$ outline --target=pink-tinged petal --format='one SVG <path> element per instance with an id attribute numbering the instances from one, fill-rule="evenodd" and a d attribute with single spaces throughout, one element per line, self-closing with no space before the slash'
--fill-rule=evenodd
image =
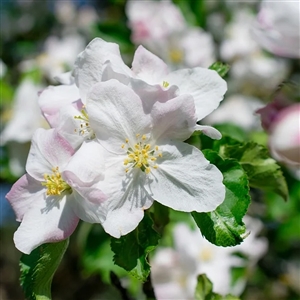
<path id="1" fill-rule="evenodd" d="M 39 104 L 42 111 L 45 117 L 49 123 L 52 127 L 58 127 L 58 113 L 60 109 L 64 106 L 74 102 L 80 99 L 79 91 L 76 85 L 73 84 L 71 85 L 49 86 L 40 94 L 39 99 Z"/>
<path id="2" fill-rule="evenodd" d="M 162 152 L 162 158 L 157 160 L 158 169 L 152 169 L 151 179 L 153 180 L 149 188 L 146 184 L 145 188 L 154 199 L 164 205 L 179 211 L 189 212 L 193 211 L 202 212 L 207 212 L 213 210 L 224 201 L 225 195 L 225 188 L 222 182 L 223 178 L 222 173 L 204 157 L 201 151 L 190 145 L 180 142 L 173 142 L 172 144 L 166 145 L 162 145 L 159 147 Z"/>
<path id="3" fill-rule="evenodd" d="M 170 85 L 177 85 L 180 90 L 180 94 L 191 94 L 194 98 L 196 109 L 197 120 L 201 120 L 219 106 L 220 101 L 222 101 L 225 93 L 227 89 L 227 85 L 225 81 L 220 77 L 216 71 L 211 70 L 198 67 L 191 69 L 184 69 L 175 71 L 169 74 L 165 79 Z"/>
<path id="4" fill-rule="evenodd" d="M 98 142 L 94 141 L 90 141 L 88 142 L 84 142 L 77 152 L 72 157 L 62 173 L 65 180 L 72 186 L 76 188 L 79 187 L 88 187 L 99 181 L 103 180 L 105 172 L 105 159 L 106 161 L 105 153 L 103 148 Z"/>
<path id="5" fill-rule="evenodd" d="M 86 96 L 91 87 L 95 84 L 102 81 L 102 76 L 104 65 L 108 60 L 112 65 L 114 70 L 119 73 L 124 74 L 130 74 L 131 72 L 129 68 L 125 65 L 121 57 L 118 45 L 114 43 L 110 43 L 103 40 L 99 38 L 95 38 L 95 39 L 91 41 L 84 51 L 79 54 L 76 60 L 75 65 L 73 72 L 74 78 L 77 85 L 80 90 L 81 99 L 85 103 Z"/>
<path id="6" fill-rule="evenodd" d="M 75 117 L 82 116 L 81 110 L 82 106 L 80 101 L 77 108 L 74 104 L 70 104 L 63 107 L 59 112 L 59 120 L 57 130 L 60 135 L 69 142 L 72 147 L 76 150 L 82 144 L 84 140 L 88 139 L 91 136 L 90 132 L 82 131 L 81 125 L 83 121 Z"/>
<path id="7" fill-rule="evenodd" d="M 152 123 L 153 125 L 152 136 L 155 141 L 158 141 L 166 139 L 175 139 L 184 140 L 190 137 L 193 132 L 196 125 L 195 107 L 193 97 L 189 95 L 181 95 L 177 97 L 172 99 L 171 99 L 164 103 L 156 102 L 153 106 L 151 113 Z"/>
<path id="8" fill-rule="evenodd" d="M 129 84 L 130 78 L 133 75 L 130 73 L 125 73 L 127 74 L 120 73 L 114 70 L 114 67 L 110 61 L 108 61 L 103 65 L 102 81 L 107 81 L 111 79 L 115 79 L 124 84 L 127 85 Z"/>
<path id="9" fill-rule="evenodd" d="M 67 199 L 67 195 L 61 199 L 55 198 L 51 199 L 51 198 L 45 200 L 43 196 L 36 200 L 24 216 L 21 224 L 14 235 L 14 240 L 16 248 L 25 254 L 29 254 L 37 247 L 42 244 L 50 242 L 57 242 L 65 239 L 71 235 L 75 229 L 80 219 L 75 214 L 67 201 L 73 201 L 73 199 Z"/>
<path id="10" fill-rule="evenodd" d="M 105 194 L 100 190 L 93 187 L 82 187 L 78 188 L 78 192 L 73 190 L 74 199 L 72 199 L 72 203 L 70 203 L 75 214 L 82 220 L 86 222 L 93 223 L 103 223 L 105 219 L 107 212 L 105 208 L 101 205 L 107 198 Z"/>
<path id="11" fill-rule="evenodd" d="M 42 195 L 45 191 L 44 187 L 37 181 L 27 174 L 25 174 L 13 185 L 10 191 L 6 196 L 6 197 L 13 209 L 15 213 L 17 221 L 22 221 L 24 214 L 27 212 L 33 202 L 42 197 Z"/>
<path id="12" fill-rule="evenodd" d="M 195 130 L 199 130 L 200 131 L 207 136 L 213 139 L 214 139 L 218 140 L 222 138 L 222 136 L 220 132 L 216 129 L 210 126 L 199 125 L 197 124 L 195 128 Z"/>
<path id="13" fill-rule="evenodd" d="M 154 104 L 157 102 L 163 103 L 168 101 L 169 100 L 178 96 L 179 94 L 179 90 L 177 86 L 170 86 L 172 87 L 166 89 L 161 85 L 155 84 L 157 85 L 151 85 L 144 81 L 143 80 L 131 78 L 130 81 L 129 85 L 132 89 L 141 99 L 143 103 L 143 107 L 145 114 L 150 114 Z"/>
<path id="14" fill-rule="evenodd" d="M 89 92 L 86 109 L 89 115 L 90 125 L 95 132 L 97 139 L 101 141 L 101 144 L 115 152 L 124 153 L 124 151 L 121 147 L 127 138 L 135 144 L 136 134 L 143 134 L 150 131 L 150 116 L 144 113 L 142 100 L 128 87 L 115 80 L 109 80 L 109 81 L 101 83 L 95 85 L 90 93 Z"/>
<path id="15" fill-rule="evenodd" d="M 74 150 L 68 142 L 63 138 L 59 135 L 56 129 L 52 129 L 46 130 L 41 128 L 36 130 L 32 140 L 31 146 L 26 165 L 26 169 L 29 175 L 36 179 L 40 181 L 44 181 L 44 174 L 52 173 L 52 169 L 55 167 L 63 168 L 68 162 L 68 161 L 73 154 Z"/>
<path id="16" fill-rule="evenodd" d="M 159 84 L 157 83 L 163 84 L 163 79 L 168 73 L 168 66 L 158 57 L 146 49 L 142 46 L 139 46 L 135 52 L 132 64 L 132 70 L 136 78 L 141 79 L 145 81 L 150 84 Z"/>

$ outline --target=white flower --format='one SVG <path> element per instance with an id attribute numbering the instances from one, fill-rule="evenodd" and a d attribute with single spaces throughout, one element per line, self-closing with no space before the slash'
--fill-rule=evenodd
<path id="1" fill-rule="evenodd" d="M 197 282 L 197 276 L 204 273 L 212 281 L 214 292 L 224 295 L 231 293 L 237 295 L 241 293 L 245 286 L 245 278 L 241 278 L 235 285 L 231 285 L 231 267 L 254 266 L 257 260 L 263 256 L 267 248 L 267 243 L 265 239 L 255 237 L 261 229 L 261 225 L 259 221 L 248 217 L 244 220 L 251 231 L 249 235 L 241 245 L 226 248 L 217 246 L 210 243 L 203 237 L 198 229 L 192 231 L 185 223 L 179 223 L 173 228 L 174 242 L 174 249 L 170 248 L 158 248 L 151 262 L 151 275 L 154 288 L 157 299 L 194 299 L 194 294 Z M 245 260 L 234 255 L 235 252 L 239 252 L 249 257 L 249 263 Z"/>
<path id="2" fill-rule="evenodd" d="M 26 166 L 27 173 L 18 180 L 13 186 L 11 190 L 6 196 L 16 214 L 17 219 L 21 224 L 15 234 L 14 237 L 16 248 L 22 252 L 28 254 L 34 249 L 43 243 L 60 241 L 70 236 L 75 229 L 80 218 L 85 221 L 93 223 L 104 221 L 104 214 L 101 210 L 101 204 L 107 197 L 99 190 L 93 187 L 94 182 L 101 179 L 101 171 L 95 178 L 91 173 L 85 174 L 83 170 L 74 169 L 72 164 L 66 166 L 74 152 L 70 144 L 59 135 L 55 129 L 44 130 L 39 128 L 35 133 L 32 142 Z M 80 178 L 87 178 L 90 182 L 83 183 L 76 174 L 80 173 Z M 98 166 L 101 167 L 102 161 L 98 161 Z"/>
<path id="3" fill-rule="evenodd" d="M 145 209 L 149 208 L 155 200 L 176 210 L 189 212 L 194 211 L 202 212 L 214 210 L 224 199 L 225 191 L 222 181 L 222 174 L 217 168 L 209 163 L 198 149 L 182 142 L 188 138 L 196 128 L 196 122 L 194 102 L 192 97 L 188 95 L 177 95 L 175 90 L 162 90 L 160 86 L 153 87 L 150 91 L 145 90 L 143 94 L 137 95 L 131 88 L 124 85 L 115 80 L 110 80 L 106 82 L 95 84 L 87 96 L 86 110 L 89 116 L 90 124 L 94 131 L 96 136 L 95 140 L 83 144 L 71 160 L 73 164 L 78 166 L 77 169 L 85 169 L 92 166 L 96 171 L 98 158 L 105 157 L 105 177 L 99 183 L 99 188 L 108 196 L 107 205 L 108 213 L 102 225 L 107 232 L 113 236 L 118 237 L 132 231 L 136 227 L 143 217 Z"/>
<path id="4" fill-rule="evenodd" d="M 206 117 L 203 121 L 206 125 L 207 124 L 213 125 L 223 123 L 231 123 L 239 126 L 247 130 L 261 128 L 260 123 L 259 116 L 255 115 L 255 111 L 265 105 L 261 101 L 256 98 L 246 96 L 238 94 L 234 94 L 227 98 L 223 101 L 219 108 Z M 233 111 L 239 112 L 234 114 Z"/>
<path id="5" fill-rule="evenodd" d="M 29 148 L 25 143 L 29 143 L 35 130 L 40 127 L 46 127 L 47 125 L 40 111 L 38 104 L 38 92 L 43 88 L 29 79 L 24 79 L 20 84 L 15 93 L 12 111 L 12 116 L 1 133 L 0 138 L 0 145 L 7 145 L 8 147 L 10 159 L 10 166 L 11 172 L 16 176 L 21 176 L 24 172 L 24 168 Z"/>
<path id="6" fill-rule="evenodd" d="M 198 27 L 189 27 L 184 18 L 179 8 L 170 1 L 127 1 L 126 11 L 129 21 L 129 26 L 132 31 L 132 39 L 135 44 L 139 45 L 143 45 L 154 53 L 160 56 L 168 65 L 174 69 L 181 67 L 194 67 L 198 66 L 207 67 L 211 65 L 215 60 L 213 39 L 211 35 Z M 167 14 L 168 18 L 165 17 Z"/>
<path id="7" fill-rule="evenodd" d="M 197 120 L 200 120 L 217 108 L 227 88 L 226 82 L 214 71 L 198 67 L 190 69 L 183 69 L 172 72 L 168 71 L 168 66 L 159 58 L 141 46 L 136 50 L 131 70 L 125 65 L 120 55 L 118 44 L 108 43 L 98 38 L 92 41 L 87 47 L 78 57 L 76 61 L 74 71 L 75 81 L 80 91 L 81 98 L 83 102 L 88 92 L 96 83 L 114 78 L 125 84 L 128 84 L 137 93 L 157 88 L 148 85 L 159 85 L 162 90 L 172 90 L 179 86 L 178 94 L 191 94 L 195 101 Z M 220 134 L 214 129 L 204 127 L 205 133 L 215 138 L 221 138 Z"/>
<path id="8" fill-rule="evenodd" d="M 262 0 L 261 6 L 253 31 L 254 36 L 261 46 L 276 55 L 281 56 L 295 58 L 300 58 L 300 37 L 299 28 L 300 12 L 299 8 L 300 3 L 299 0 L 295 1 L 270 1 Z"/>

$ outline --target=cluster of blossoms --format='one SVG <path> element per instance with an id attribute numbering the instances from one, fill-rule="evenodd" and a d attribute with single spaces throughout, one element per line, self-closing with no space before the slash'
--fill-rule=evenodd
<path id="1" fill-rule="evenodd" d="M 26 165 L 26 173 L 13 186 L 7 197 L 21 223 L 14 236 L 15 245 L 21 252 L 28 253 L 43 243 L 60 241 L 70 236 L 75 229 L 80 219 L 92 223 L 100 223 L 107 233 L 117 238 L 134 230 L 142 219 L 145 211 L 156 201 L 173 209 L 186 212 L 205 212 L 212 211 L 223 202 L 225 195 L 222 173 L 206 159 L 200 150 L 184 142 L 195 131 L 200 131 L 212 138 L 218 139 L 222 136 L 216 129 L 196 123 L 218 107 L 226 91 L 226 83 L 215 71 L 198 67 L 170 72 L 166 64 L 159 58 L 141 46 L 136 50 L 131 68 L 124 64 L 119 51 L 118 45 L 96 38 L 78 55 L 72 72 L 57 77 L 61 85 L 48 87 L 42 91 L 39 97 L 39 105 L 44 117 L 50 125 L 50 129 L 37 129 L 34 135 Z"/>
<path id="2" fill-rule="evenodd" d="M 245 287 L 247 278 L 251 273 L 258 260 L 266 253 L 268 246 L 267 240 L 263 237 L 258 237 L 263 226 L 259 220 L 246 216 L 244 220 L 250 233 L 241 245 L 230 247 L 220 247 L 212 244 L 203 237 L 198 229 L 193 230 L 185 223 L 178 223 L 174 226 L 173 231 L 174 248 L 160 246 L 151 260 L 152 272 L 151 274 L 153 285 L 157 299 L 194 299 L 194 293 L 197 283 L 197 276 L 201 274 L 205 273 L 212 282 L 214 292 L 224 295 L 229 294 L 236 295 L 240 295 L 243 291 Z M 231 272 L 233 267 L 244 268 L 248 271 L 243 276 L 239 277 L 238 281 L 234 282 Z M 240 256 L 235 254 L 241 254 Z"/>

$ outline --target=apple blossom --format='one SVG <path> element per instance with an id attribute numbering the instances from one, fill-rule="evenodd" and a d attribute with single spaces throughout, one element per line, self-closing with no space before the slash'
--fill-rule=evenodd
<path id="1" fill-rule="evenodd" d="M 211 35 L 198 27 L 188 26 L 179 8 L 170 1 L 128 1 L 126 7 L 126 13 L 129 20 L 129 26 L 132 31 L 132 41 L 137 45 L 143 45 L 154 53 L 160 56 L 171 68 L 186 67 L 194 67 L 198 66 L 207 67 L 211 65 L 215 60 L 213 39 Z M 164 17 L 168 14 L 168 18 Z"/>
<path id="2" fill-rule="evenodd" d="M 94 181 L 101 180 L 102 174 L 98 172 L 96 177 L 90 173 L 86 174 L 82 170 L 78 170 L 71 164 L 67 165 L 74 151 L 70 144 L 59 135 L 56 129 L 37 129 L 33 137 L 31 147 L 26 166 L 27 173 L 20 178 L 13 186 L 11 190 L 6 196 L 14 211 L 17 219 L 21 224 L 14 235 L 14 240 L 16 248 L 22 252 L 28 254 L 35 248 L 44 243 L 51 242 L 56 242 L 65 239 L 72 234 L 78 224 L 79 218 L 85 221 L 93 223 L 104 221 L 104 214 L 101 209 L 101 204 L 107 197 L 98 189 L 93 187 Z M 101 168 L 102 161 L 98 161 L 99 168 Z M 85 184 L 81 181 L 85 179 Z M 80 172 L 80 178 L 77 176 Z"/>
<path id="3" fill-rule="evenodd" d="M 214 71 L 198 67 L 191 69 L 183 69 L 172 72 L 168 71 L 168 66 L 159 58 L 141 46 L 136 50 L 131 69 L 126 66 L 122 60 L 117 44 L 106 42 L 96 37 L 77 58 L 73 72 L 77 86 L 79 88 L 82 101 L 84 102 L 88 92 L 96 83 L 114 78 L 125 84 L 129 85 L 136 93 L 151 89 L 150 85 L 159 85 L 162 90 L 172 89 L 176 86 L 179 87 L 178 93 L 192 95 L 195 101 L 197 120 L 200 120 L 217 108 L 227 88 L 226 82 Z M 220 134 L 215 132 L 217 131 L 206 127 L 205 131 L 210 133 L 216 138 L 220 138 Z"/>
<path id="4" fill-rule="evenodd" d="M 224 295 L 231 293 L 237 295 L 241 294 L 245 285 L 246 279 L 242 278 L 234 285 L 231 284 L 231 267 L 241 267 L 255 264 L 257 260 L 263 256 L 267 248 L 267 241 L 263 238 L 256 237 L 261 228 L 261 223 L 257 220 L 248 217 L 244 219 L 251 232 L 241 245 L 226 248 L 217 246 L 210 243 L 203 237 L 198 229 L 194 230 L 190 229 L 185 223 L 178 223 L 173 227 L 174 248 L 158 248 L 152 259 L 150 260 L 152 272 L 152 281 L 157 299 L 194 299 L 194 294 L 197 282 L 197 276 L 204 272 L 212 282 L 214 292 Z M 249 264 L 246 260 L 234 255 L 237 251 L 249 257 Z"/>
<path id="5" fill-rule="evenodd" d="M 253 34 L 259 44 L 266 49 L 275 55 L 294 58 L 300 58 L 300 35 L 299 31 L 300 21 L 300 16 L 299 1 L 269 1 L 263 0 L 255 23 L 253 27 Z"/>
<path id="6" fill-rule="evenodd" d="M 86 109 L 89 116 L 90 124 L 94 131 L 96 138 L 89 142 L 85 142 L 71 159 L 72 163 L 82 170 L 92 166 L 96 170 L 97 162 L 101 157 L 105 157 L 105 177 L 96 185 L 109 197 L 105 203 L 108 212 L 105 220 L 102 224 L 105 230 L 114 237 L 119 237 L 133 231 L 143 217 L 145 209 L 149 208 L 155 200 L 176 210 L 189 212 L 193 211 L 204 212 L 213 210 L 224 201 L 225 189 L 222 183 L 222 174 L 217 168 L 209 163 L 198 149 L 182 142 L 190 136 L 197 126 L 196 122 L 194 102 L 192 96 L 186 94 L 177 96 L 177 89 L 162 90 L 160 86 L 155 86 L 150 90 L 138 95 L 131 88 L 113 79 L 101 83 L 95 84 L 87 95 Z"/>
<path id="7" fill-rule="evenodd" d="M 26 77 L 20 84 L 15 93 L 13 101 L 12 116 L 5 126 L 0 136 L 0 146 L 7 145 L 9 153 L 10 159 L 9 163 L 12 174 L 16 176 L 20 176 L 24 173 L 24 169 L 29 148 L 28 144 L 30 141 L 35 130 L 40 127 L 47 127 L 47 124 L 41 114 L 38 104 L 38 93 L 42 88 L 41 86 L 36 84 L 30 79 Z M 26 112 L 24 112 L 24 107 L 26 107 Z"/>

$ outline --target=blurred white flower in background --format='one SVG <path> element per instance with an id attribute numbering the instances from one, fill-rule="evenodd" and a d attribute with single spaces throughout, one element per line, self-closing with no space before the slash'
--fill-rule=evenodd
<path id="1" fill-rule="evenodd" d="M 6 73 L 7 69 L 7 67 L 5 63 L 0 59 L 0 79 L 4 77 Z"/>
<path id="2" fill-rule="evenodd" d="M 295 58 L 300 58 L 300 1 L 269 1 L 263 0 L 261 3 L 261 7 L 256 20 L 253 30 L 253 34 L 259 44 L 267 50 L 276 55 L 281 56 Z"/>
<path id="3" fill-rule="evenodd" d="M 179 8 L 170 1 L 137 1 L 131 0 L 127 2 L 126 11 L 129 22 L 128 26 L 132 31 L 132 41 L 137 45 L 141 44 L 164 60 L 168 64 L 175 69 L 182 67 L 194 67 L 198 66 L 207 67 L 211 65 L 215 60 L 215 48 L 212 36 L 199 27 L 189 26 Z"/>
<path id="4" fill-rule="evenodd" d="M 258 238 L 257 236 L 262 228 L 262 224 L 259 220 L 245 216 L 245 222 L 250 233 L 241 245 L 226 248 L 216 246 L 210 243 L 203 237 L 198 229 L 193 230 L 183 223 L 179 223 L 173 228 L 174 244 L 174 248 L 159 248 L 151 261 L 152 271 L 152 281 L 157 299 L 194 299 L 194 293 L 197 282 L 197 275 L 205 273 L 212 282 L 214 291 L 223 295 L 230 293 L 238 295 L 243 291 L 246 283 L 246 278 L 240 278 L 239 281 L 232 284 L 231 271 L 231 267 L 245 267 L 249 269 L 248 275 L 259 259 L 264 255 L 268 246 L 266 238 Z M 232 254 L 238 252 L 244 254 L 247 258 L 247 260 Z"/>
<path id="5" fill-rule="evenodd" d="M 261 129 L 260 119 L 255 113 L 258 109 L 264 106 L 263 102 L 256 98 L 239 94 L 235 94 L 230 96 L 223 101 L 218 109 L 214 111 L 203 120 L 204 123 L 209 125 L 225 123 L 231 123 L 241 127 L 246 130 Z"/>
<path id="6" fill-rule="evenodd" d="M 255 41 L 250 32 L 255 20 L 255 16 L 249 9 L 242 9 L 244 10 L 237 11 L 231 23 L 228 24 L 225 29 L 225 38 L 220 46 L 220 57 L 231 65 L 230 73 L 232 82 L 231 87 L 235 92 L 242 90 L 248 94 L 255 94 L 256 91 L 271 91 L 286 78 L 290 68 L 288 61 L 282 58 L 281 59 L 268 56 L 264 53 L 259 44 Z"/>
<path id="7" fill-rule="evenodd" d="M 27 78 L 22 81 L 16 91 L 13 101 L 13 106 L 10 118 L 0 135 L 0 146 L 7 145 L 10 159 L 9 162 L 10 169 L 13 175 L 18 176 L 22 175 L 25 171 L 25 164 L 29 149 L 29 143 L 35 130 L 40 127 L 47 127 L 46 123 L 41 113 L 38 103 L 38 93 L 43 87 L 33 82 L 31 79 Z"/>

